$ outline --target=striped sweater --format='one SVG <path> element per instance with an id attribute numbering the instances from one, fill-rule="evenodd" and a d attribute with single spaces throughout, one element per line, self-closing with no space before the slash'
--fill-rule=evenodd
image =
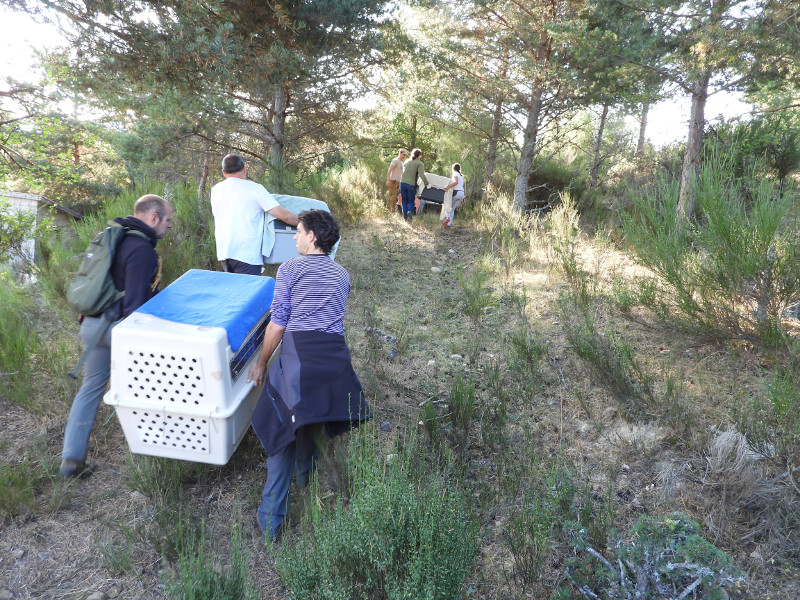
<path id="1" fill-rule="evenodd" d="M 350 287 L 349 275 L 346 270 L 327 255 L 310 254 L 292 259 L 282 264 L 278 270 L 272 306 L 272 321 L 278 325 L 285 326 L 288 331 L 316 331 L 344 335 L 343 321 Z"/>

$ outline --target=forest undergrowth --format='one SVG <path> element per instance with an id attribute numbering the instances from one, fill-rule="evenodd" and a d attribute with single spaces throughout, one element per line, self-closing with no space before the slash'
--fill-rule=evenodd
<path id="1" fill-rule="evenodd" d="M 102 405 L 92 436 L 90 458 L 97 465 L 90 479 L 63 481 L 57 475 L 63 428 L 75 387 L 64 375 L 78 356 L 77 326 L 58 300 L 68 282 L 69 263 L 82 242 L 51 241 L 38 285 L 21 285 L 5 272 L 1 308 L 3 421 L 0 442 L 0 587 L 16 598 L 87 598 L 94 593 L 123 598 L 648 598 L 677 597 L 778 599 L 798 596 L 800 489 L 796 467 L 800 419 L 799 369 L 793 340 L 800 328 L 782 315 L 783 304 L 767 305 L 769 327 L 749 312 L 731 328 L 705 311 L 696 325 L 674 306 L 690 302 L 670 289 L 653 262 L 643 267 L 604 230 L 586 236 L 569 199 L 543 220 L 514 216 L 499 200 L 481 210 L 472 208 L 447 232 L 432 213 L 408 223 L 377 210 L 346 225 L 337 260 L 350 271 L 352 286 L 345 326 L 355 366 L 376 414 L 359 432 L 327 444 L 317 478 L 307 490 L 293 490 L 292 525 L 278 545 L 264 544 L 254 519 L 265 475 L 263 450 L 251 432 L 225 467 L 130 455 L 114 412 Z M 176 228 L 163 246 L 169 281 L 190 267 L 213 268 L 207 229 L 191 221 L 190 200 L 176 198 Z M 124 214 L 128 197 L 106 210 Z M 710 297 L 691 311 L 716 306 Z M 97 222 L 84 225 L 89 236 Z"/>

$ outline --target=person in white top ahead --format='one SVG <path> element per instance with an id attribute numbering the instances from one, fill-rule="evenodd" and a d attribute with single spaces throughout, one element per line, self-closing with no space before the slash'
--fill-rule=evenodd
<path id="1" fill-rule="evenodd" d="M 453 188 L 453 194 L 451 208 L 443 221 L 443 225 L 446 229 L 450 229 L 454 216 L 455 209 L 465 201 L 464 184 L 464 179 L 461 173 L 461 167 L 459 163 L 452 164 L 452 177 L 450 182 L 444 189 L 445 192 Z"/>
<path id="2" fill-rule="evenodd" d="M 297 215 L 281 206 L 262 185 L 247 179 L 246 168 L 241 155 L 229 154 L 222 159 L 222 171 L 225 179 L 212 187 L 210 199 L 214 221 L 217 256 L 223 271 L 228 272 L 259 275 L 263 269 L 262 240 L 266 212 L 289 225 L 296 226 L 298 222 Z"/>
<path id="3" fill-rule="evenodd" d="M 389 188 L 389 198 L 387 206 L 390 212 L 395 212 L 398 201 L 399 189 L 401 181 L 403 169 L 403 162 L 406 158 L 408 153 L 406 149 L 402 148 L 398 151 L 398 156 L 391 161 L 387 174 L 386 188 Z"/>

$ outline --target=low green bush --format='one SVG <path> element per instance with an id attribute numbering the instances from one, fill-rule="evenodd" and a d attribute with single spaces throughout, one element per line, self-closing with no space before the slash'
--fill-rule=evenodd
<path id="1" fill-rule="evenodd" d="M 766 458 L 776 458 L 781 465 L 796 464 L 800 461 L 800 374 L 797 367 L 784 369 L 775 373 L 773 377 L 759 393 L 750 394 L 747 398 L 737 402 L 733 409 L 737 429 L 745 435 L 751 448 Z"/>
<path id="2" fill-rule="evenodd" d="M 579 203 L 587 185 L 587 178 L 585 173 L 579 172 L 557 160 L 540 160 L 535 163 L 531 170 L 529 180 L 529 187 L 532 191 L 528 195 L 528 204 L 530 208 L 537 208 L 556 203 L 562 194 L 569 193 Z"/>
<path id="3" fill-rule="evenodd" d="M 296 542 L 285 541 L 276 556 L 276 566 L 283 582 L 294 599 L 365 600 L 381 597 L 390 600 L 451 600 L 459 595 L 475 556 L 477 527 L 462 493 L 444 474 L 417 469 L 412 463 L 413 441 L 393 454 L 389 465 L 378 450 L 371 433 L 362 431 L 352 437 L 350 448 L 351 487 L 349 504 L 339 501 L 330 510 L 324 510 L 317 496 L 319 492 L 312 483 L 312 497 L 304 533 Z"/>
<path id="4" fill-rule="evenodd" d="M 233 526 L 231 534 L 230 552 L 227 558 L 227 564 L 221 564 L 218 544 L 207 541 L 205 524 L 201 523 L 195 537 L 186 540 L 179 553 L 175 570 L 170 576 L 166 587 L 169 597 L 178 600 L 254 600 L 260 597 L 249 581 L 248 562 L 244 552 L 241 530 L 237 524 Z"/>
<path id="5" fill-rule="evenodd" d="M 36 465 L 26 458 L 17 463 L 0 463 L 0 515 L 11 517 L 21 514 L 33 505 L 35 500 L 35 489 L 40 479 L 36 471 Z"/>
<path id="6" fill-rule="evenodd" d="M 48 217 L 43 219 L 38 218 L 35 211 L 20 211 L 12 210 L 10 202 L 3 197 L 0 197 L 0 264 L 10 259 L 23 262 L 27 262 L 31 258 L 26 255 L 25 248 L 27 241 L 47 234 L 52 224 L 52 219 Z"/>
<path id="7" fill-rule="evenodd" d="M 450 438 L 457 452 L 457 456 L 464 457 L 469 445 L 470 432 L 477 407 L 477 392 L 473 381 L 467 380 L 459 373 L 452 385 L 448 401 L 448 420 L 450 424 Z"/>
<path id="8" fill-rule="evenodd" d="M 587 312 L 576 311 L 573 304 L 563 296 L 561 302 L 562 318 L 564 322 L 568 340 L 574 352 L 589 365 L 595 374 L 624 406 L 627 414 L 632 417 L 653 417 L 656 406 L 651 377 L 636 357 L 632 347 L 614 331 L 598 332 L 592 315 Z"/>
<path id="9" fill-rule="evenodd" d="M 494 290 L 488 285 L 489 275 L 481 268 L 475 270 L 472 275 L 468 275 L 460 270 L 457 275 L 462 291 L 462 296 L 459 305 L 459 307 L 465 315 L 469 317 L 473 324 L 473 327 L 477 327 L 488 308 L 494 304 Z"/>
<path id="10" fill-rule="evenodd" d="M 313 192 L 315 198 L 325 201 L 333 214 L 344 223 L 356 223 L 362 221 L 366 216 L 378 213 L 382 206 L 382 191 L 379 190 L 372 171 L 367 165 L 358 164 L 345 167 L 340 170 L 332 169 L 328 171 L 325 178 Z"/>
<path id="11" fill-rule="evenodd" d="M 574 301 L 579 307 L 586 308 L 597 294 L 598 278 L 584 268 L 578 252 L 578 245 L 580 233 L 577 209 L 570 194 L 564 194 L 558 207 L 552 211 L 549 223 L 549 259 L 552 264 L 560 267 L 569 284 Z"/>
<path id="12" fill-rule="evenodd" d="M 194 479 L 206 469 L 204 464 L 151 456 L 128 454 L 129 476 L 126 481 L 128 487 L 132 490 L 141 492 L 155 502 L 169 505 L 178 502 L 183 488 L 184 481 L 188 479 Z"/>

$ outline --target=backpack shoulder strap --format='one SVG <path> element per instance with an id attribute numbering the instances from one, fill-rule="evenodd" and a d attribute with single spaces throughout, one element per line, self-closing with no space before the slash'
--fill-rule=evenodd
<path id="1" fill-rule="evenodd" d="M 126 229 L 126 235 L 134 235 L 149 241 L 152 238 L 145 233 L 141 231 L 134 229 Z"/>

